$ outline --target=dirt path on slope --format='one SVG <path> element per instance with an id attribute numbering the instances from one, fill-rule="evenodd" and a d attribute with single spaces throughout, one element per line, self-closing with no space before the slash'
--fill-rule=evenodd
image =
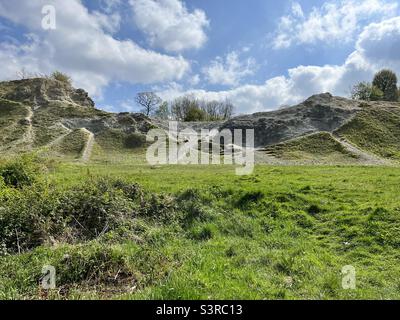
<path id="1" fill-rule="evenodd" d="M 66 136 L 72 132 L 72 130 L 68 128 L 61 124 L 61 127 L 67 132 L 63 134 L 62 134 L 58 137 L 49 143 L 48 143 L 46 147 L 52 147 L 56 145 L 62 141 Z"/>
<path id="2" fill-rule="evenodd" d="M 82 153 L 82 158 L 80 159 L 84 162 L 88 162 L 90 159 L 92 152 L 94 144 L 94 134 L 85 128 L 81 129 L 86 133 L 87 133 L 88 137 L 86 142 L 85 147 Z"/>
<path id="3" fill-rule="evenodd" d="M 388 165 L 392 164 L 390 160 L 385 159 L 381 158 L 378 156 L 371 153 L 369 153 L 348 142 L 347 140 L 343 138 L 338 136 L 332 135 L 333 139 L 334 139 L 343 146 L 346 150 L 359 157 L 359 160 L 368 164 L 375 165 Z"/>

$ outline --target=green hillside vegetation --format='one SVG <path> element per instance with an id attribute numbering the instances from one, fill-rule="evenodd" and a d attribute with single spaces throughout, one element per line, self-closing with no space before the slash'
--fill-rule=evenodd
<path id="1" fill-rule="evenodd" d="M 75 106 L 70 106 L 60 103 L 61 104 L 55 103 L 46 107 L 42 107 L 35 111 L 33 123 L 35 134 L 35 147 L 41 147 L 50 143 L 65 132 L 65 130 L 53 126 L 58 122 L 63 119 L 85 118 L 85 117 L 89 118 L 97 116 L 107 116 L 108 114 L 102 110 L 83 108 L 78 108 Z"/>
<path id="2" fill-rule="evenodd" d="M 280 159 L 289 160 L 318 160 L 322 162 L 354 162 L 358 158 L 347 150 L 341 143 L 334 139 L 330 133 L 326 132 L 319 132 L 305 136 L 272 146 L 266 148 L 267 153 Z"/>
<path id="3" fill-rule="evenodd" d="M 246 116 L 236 122 L 246 128 L 257 122 L 257 134 L 283 136 L 280 140 L 260 140 L 265 141 L 287 141 L 264 148 L 264 158 L 282 161 L 286 166 L 257 165 L 251 176 L 235 176 L 235 167 L 222 165 L 150 166 L 145 159 L 147 131 L 154 127 L 155 121 L 138 114 L 114 114 L 95 109 L 92 101 L 84 91 L 74 89 L 66 82 L 48 79 L 0 83 L 0 156 L 0 299 L 319 299 L 400 299 L 400 268 L 399 263 L 400 229 L 398 189 L 400 181 L 400 109 L 397 103 L 375 102 L 363 103 L 323 94 L 312 97 L 307 103 L 266 115 L 263 123 L 258 121 L 259 116 Z M 56 267 L 56 290 L 43 290 L 39 284 L 45 264 Z M 341 269 L 348 264 L 356 268 L 357 286 L 355 290 L 343 290 Z M 339 127 L 335 132 L 308 132 Z M 301 114 L 305 121 L 296 121 Z"/>
<path id="4" fill-rule="evenodd" d="M 143 148 L 146 144 L 146 136 L 142 134 L 138 133 L 127 133 L 119 129 L 108 129 L 103 131 L 96 135 L 96 141 L 99 145 L 102 148 L 106 151 L 124 150 L 125 149 L 130 150 L 134 149 Z"/>
<path id="5" fill-rule="evenodd" d="M 86 145 L 88 138 L 88 133 L 81 129 L 76 129 L 71 132 L 64 137 L 58 144 L 54 145 L 51 149 L 58 153 L 76 158 L 80 157 Z"/>
<path id="6" fill-rule="evenodd" d="M 399 232 L 399 206 L 397 194 L 400 173 L 398 168 L 370 167 L 283 167 L 257 166 L 253 175 L 246 177 L 235 176 L 231 166 L 165 166 L 157 168 L 141 165 L 88 165 L 60 164 L 49 168 L 51 175 L 35 175 L 17 188 L 1 184 L 0 237 L 3 256 L 0 260 L 0 299 L 32 298 L 39 299 L 79 298 L 168 299 L 399 299 L 400 271 L 398 264 Z M 57 290 L 45 291 L 39 288 L 42 266 L 49 264 L 57 269 Z M 357 290 L 344 290 L 341 286 L 341 268 L 351 264 L 357 269 Z M 7 166 L 16 172 L 20 172 L 20 166 Z"/>
<path id="7" fill-rule="evenodd" d="M 15 102 L 0 98 L 0 139 L 1 145 L 6 144 L 21 139 L 26 130 L 26 127 L 23 122 L 24 118 L 28 116 L 28 107 L 27 107 L 20 103 Z"/>
<path id="8" fill-rule="evenodd" d="M 396 160 L 400 160 L 400 108 L 394 107 L 393 108 L 385 107 L 380 108 L 378 107 L 373 108 L 367 105 L 356 115 L 356 117 L 339 129 L 336 133 L 337 134 L 344 137 L 359 147 L 363 149 L 385 158 L 390 158 Z"/>

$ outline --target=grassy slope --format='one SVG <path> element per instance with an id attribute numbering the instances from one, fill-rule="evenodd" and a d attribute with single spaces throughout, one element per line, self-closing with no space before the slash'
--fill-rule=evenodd
<path id="1" fill-rule="evenodd" d="M 271 146 L 266 149 L 268 153 L 280 159 L 287 160 L 301 160 L 305 161 L 310 160 L 316 160 L 322 163 L 353 163 L 357 160 L 355 156 L 348 151 L 327 132 L 320 132 L 309 135 L 272 146 Z"/>
<path id="2" fill-rule="evenodd" d="M 28 116 L 28 108 L 20 103 L 14 102 L 0 98 L 0 144 L 4 145 L 22 138 L 26 130 L 25 126 L 20 124 L 19 122 Z"/>
<path id="3" fill-rule="evenodd" d="M 53 103 L 51 106 L 43 107 L 35 111 L 34 119 L 33 123 L 35 131 L 35 146 L 40 147 L 45 146 L 64 133 L 64 131 L 53 127 L 61 119 L 69 119 L 102 116 L 107 117 L 107 113 L 96 109 L 84 108 L 79 108 L 72 106 L 64 105 L 66 104 Z"/>
<path id="4" fill-rule="evenodd" d="M 383 157 L 398 160 L 400 159 L 400 125 L 400 108 L 390 108 L 374 109 L 367 106 L 351 121 L 338 130 L 337 134 L 341 135 L 364 150 L 371 152 Z"/>
<path id="5" fill-rule="evenodd" d="M 76 129 L 71 132 L 64 137 L 58 144 L 53 147 L 54 150 L 61 154 L 66 155 L 73 156 L 71 157 L 77 158 L 81 157 L 84 148 L 86 144 L 88 138 L 87 133 L 80 129 Z"/>
<path id="6" fill-rule="evenodd" d="M 398 251 L 400 231 L 398 191 L 400 169 L 379 167 L 285 167 L 257 166 L 254 175 L 247 177 L 236 177 L 232 167 L 218 166 L 207 167 L 195 166 L 181 166 L 151 167 L 140 164 L 135 165 L 123 164 L 118 165 L 92 164 L 91 166 L 75 165 L 63 165 L 51 174 L 51 181 L 69 188 L 93 175 L 107 175 L 142 184 L 147 190 L 175 194 L 190 188 L 198 189 L 201 196 L 195 203 L 194 211 L 200 210 L 202 217 L 185 227 L 157 222 L 141 221 L 135 235 L 141 242 L 111 236 L 79 245 L 61 245 L 51 248 L 41 247 L 30 253 L 3 258 L 0 263 L 0 297 L 6 298 L 26 296 L 38 297 L 37 282 L 42 266 L 47 263 L 56 265 L 62 282 L 67 275 L 75 279 L 68 292 L 68 298 L 124 298 L 128 299 L 159 298 L 166 299 L 197 298 L 292 299 L 399 298 L 400 272 Z M 341 290 L 341 267 L 352 264 L 357 270 L 357 291 Z M 101 280 L 98 286 L 89 281 L 91 277 L 114 278 L 128 270 L 132 277 L 118 283 Z M 66 254 L 72 262 L 64 263 Z"/>

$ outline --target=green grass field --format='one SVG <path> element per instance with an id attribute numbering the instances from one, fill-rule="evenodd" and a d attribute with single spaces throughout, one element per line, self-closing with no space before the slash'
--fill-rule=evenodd
<path id="1" fill-rule="evenodd" d="M 51 243 L 44 241 L 26 250 L 5 254 L 0 259 L 0 299 L 35 298 L 40 299 L 318 299 L 400 299 L 400 203 L 399 198 L 400 168 L 335 166 L 293 167 L 256 166 L 254 175 L 239 177 L 232 166 L 169 166 L 151 167 L 138 160 L 138 164 L 120 163 L 56 164 L 41 179 L 39 191 L 12 191 L 20 197 L 18 203 L 5 203 L 5 209 L 30 212 L 37 209 L 38 225 L 54 238 Z M 68 192 L 93 210 L 95 218 L 101 212 L 125 211 L 112 201 L 116 199 L 125 199 L 120 191 L 89 191 L 99 176 L 112 180 L 118 179 L 129 185 L 137 182 L 145 191 L 145 198 L 139 198 L 137 206 L 147 210 L 131 209 L 135 214 L 128 213 L 130 224 L 120 223 L 93 236 L 82 238 L 57 237 L 55 229 L 61 222 L 50 224 L 61 203 L 66 203 L 62 192 Z M 48 291 L 40 289 L 39 282 L 43 265 L 54 265 L 57 271 L 57 289 Z M 356 290 L 342 289 L 342 268 L 348 264 L 356 268 Z M 101 193 L 101 205 L 91 206 L 85 202 L 89 197 L 79 198 L 79 192 L 89 193 L 94 200 Z M 5 223 L 7 214 L 0 210 L 0 229 L 14 230 Z M 66 208 L 76 208 L 70 199 Z M 70 220 L 62 220 L 67 226 Z"/>

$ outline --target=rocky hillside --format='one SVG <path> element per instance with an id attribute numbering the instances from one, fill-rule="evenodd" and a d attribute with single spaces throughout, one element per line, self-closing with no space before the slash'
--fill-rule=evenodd
<path id="1" fill-rule="evenodd" d="M 145 140 L 145 134 L 152 126 L 150 119 L 140 114 L 121 113 L 115 114 L 102 111 L 95 108 L 94 103 L 83 89 L 74 89 L 68 84 L 55 80 L 38 78 L 0 83 L 0 154 L 9 154 L 40 149 L 56 156 L 78 158 L 86 161 L 90 159 L 93 152 L 110 152 L 114 150 L 128 150 L 142 146 Z"/>
<path id="2" fill-rule="evenodd" d="M 258 150 L 257 157 L 259 162 L 282 164 L 303 163 L 307 164 L 322 163 L 393 164 L 400 160 L 400 103 L 356 101 L 334 96 L 328 93 L 313 96 L 298 105 L 271 112 L 259 113 L 237 117 L 223 124 L 221 128 L 230 128 L 255 129 L 255 143 Z"/>
<path id="3" fill-rule="evenodd" d="M 313 96 L 298 105 L 274 111 L 236 117 L 226 122 L 208 123 L 180 123 L 180 129 L 191 127 L 197 130 L 201 128 L 232 129 L 255 129 L 256 160 L 261 163 L 282 164 L 370 164 L 382 165 L 396 164 L 400 158 L 400 103 L 395 103 L 354 101 L 325 93 Z M 93 102 L 85 91 L 55 80 L 38 78 L 0 83 L 0 152 L 2 156 L 18 153 L 23 151 L 42 150 L 52 156 L 57 156 L 68 159 L 79 159 L 83 161 L 140 149 L 145 145 L 145 135 L 152 127 L 168 128 L 168 122 L 148 118 L 141 114 L 127 113 L 114 114 L 96 109 Z"/>

